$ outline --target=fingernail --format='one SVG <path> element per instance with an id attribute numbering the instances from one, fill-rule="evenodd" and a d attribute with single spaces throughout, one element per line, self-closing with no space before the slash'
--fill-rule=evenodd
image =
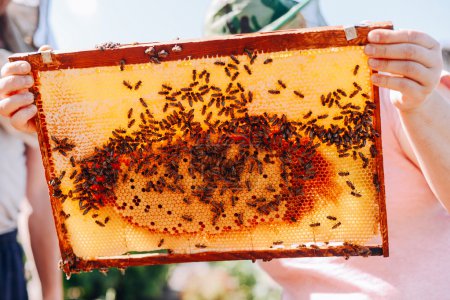
<path id="1" fill-rule="evenodd" d="M 29 71 L 29 64 L 25 63 L 22 63 L 20 66 L 21 71 L 24 73 L 30 72 Z"/>
<path id="2" fill-rule="evenodd" d="M 369 66 L 374 67 L 376 67 L 378 65 L 378 61 L 375 59 L 369 59 L 368 62 Z"/>
<path id="3" fill-rule="evenodd" d="M 378 76 L 374 74 L 374 75 L 371 76 L 371 79 L 373 83 L 378 83 L 379 81 L 379 80 Z"/>
<path id="4" fill-rule="evenodd" d="M 30 104 L 34 101 L 34 95 L 31 93 L 26 93 L 26 99 L 27 103 L 31 103 Z"/>
<path id="5" fill-rule="evenodd" d="M 375 33 L 371 32 L 369 32 L 368 37 L 369 41 L 372 42 L 378 42 L 379 40 L 379 35 Z"/>
<path id="6" fill-rule="evenodd" d="M 33 83 L 33 78 L 30 76 L 26 76 L 25 79 L 25 85 L 32 85 Z"/>
<path id="7" fill-rule="evenodd" d="M 370 45 L 366 45 L 365 49 L 365 53 L 368 55 L 373 55 L 375 51 L 374 47 Z"/>

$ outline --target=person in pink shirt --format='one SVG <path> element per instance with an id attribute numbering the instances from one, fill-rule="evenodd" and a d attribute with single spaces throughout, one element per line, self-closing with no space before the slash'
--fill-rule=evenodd
<path id="1" fill-rule="evenodd" d="M 369 64 L 372 69 L 383 72 L 372 76 L 373 83 L 380 87 L 383 150 L 390 249 L 390 258 L 376 257 L 367 258 L 353 257 L 347 261 L 342 258 L 308 258 L 280 259 L 258 264 L 283 287 L 283 299 L 289 300 L 298 299 L 449 299 L 450 259 L 448 252 L 450 248 L 450 155 L 450 75 L 441 72 L 443 67 L 439 43 L 425 33 L 408 30 L 373 30 L 368 37 L 370 44 L 365 47 L 365 52 L 369 57 Z M 269 0 L 240 0 L 222 1 L 212 1 L 206 20 L 205 33 L 211 35 L 260 31 L 325 25 L 317 1 Z"/>

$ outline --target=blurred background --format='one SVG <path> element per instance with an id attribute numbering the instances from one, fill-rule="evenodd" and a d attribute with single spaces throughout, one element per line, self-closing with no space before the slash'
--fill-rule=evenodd
<path id="1" fill-rule="evenodd" d="M 127 269 L 124 274 L 117 270 L 111 270 L 106 274 L 97 272 L 75 275 L 64 281 L 65 289 L 65 299 L 188 299 L 280 299 L 281 289 L 253 263 L 244 261 L 240 262 L 195 263 L 165 266 L 139 267 Z M 97 44 L 108 41 L 124 43 L 160 41 L 201 37 L 204 17 L 210 1 L 206 0 L 187 1 L 161 0 L 146 1 L 138 0 L 117 1 L 103 0 L 56 0 L 50 5 L 48 22 L 54 30 L 54 38 L 58 49 L 73 50 L 92 48 Z M 437 39 L 446 50 L 445 54 L 449 59 L 450 39 L 450 0 L 430 0 L 426 2 L 415 0 L 404 0 L 392 1 L 388 0 L 368 1 L 346 0 L 337 1 L 329 0 L 321 0 L 322 12 L 329 25 L 353 24 L 363 20 L 378 21 L 392 21 L 396 28 L 405 28 L 416 29 L 427 32 Z M 39 300 L 40 290 L 39 283 L 29 248 L 26 244 L 30 300 Z M 38 5 L 38 0 L 13 0 L 26 7 Z M 26 221 L 26 213 L 22 218 L 22 226 Z M 26 232 L 22 231 L 22 235 L 26 238 Z"/>

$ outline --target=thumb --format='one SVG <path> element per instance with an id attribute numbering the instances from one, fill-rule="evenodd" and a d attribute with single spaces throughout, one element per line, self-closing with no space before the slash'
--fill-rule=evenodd
<path id="1" fill-rule="evenodd" d="M 38 51 L 39 52 L 53 50 L 51 46 L 47 45 L 44 45 L 40 47 Z"/>

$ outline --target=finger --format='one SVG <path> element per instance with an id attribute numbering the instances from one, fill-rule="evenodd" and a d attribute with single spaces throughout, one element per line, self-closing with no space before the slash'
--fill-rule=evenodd
<path id="1" fill-rule="evenodd" d="M 11 75 L 25 75 L 31 72 L 31 67 L 29 63 L 25 61 L 14 61 L 16 62 L 11 62 L 4 65 L 1 70 L 1 76 L 3 77 Z"/>
<path id="2" fill-rule="evenodd" d="M 50 46 L 48 45 L 44 45 L 40 47 L 38 51 L 39 52 L 52 50 L 54 49 Z"/>
<path id="3" fill-rule="evenodd" d="M 411 30 L 403 30 L 395 31 L 384 29 L 375 29 L 377 30 L 370 31 L 368 35 L 368 39 L 370 43 L 385 44 L 410 43 L 422 46 L 429 49 L 432 49 L 436 47 L 439 47 L 439 43 L 428 35 L 422 32 Z"/>
<path id="4" fill-rule="evenodd" d="M 424 94 L 424 90 L 422 86 L 416 82 L 408 78 L 391 76 L 377 73 L 372 75 L 371 79 L 374 84 L 380 87 L 395 90 L 400 92 L 404 95 L 412 99 L 419 99 L 423 98 Z"/>
<path id="5" fill-rule="evenodd" d="M 21 131 L 29 132 L 33 132 L 37 130 L 35 124 L 34 119 L 33 119 L 37 112 L 37 109 L 35 105 L 29 105 L 23 108 L 22 108 L 16 112 L 11 116 L 11 122 L 12 126 Z"/>
<path id="6" fill-rule="evenodd" d="M 435 60 L 433 60 L 434 55 L 431 55 L 429 50 L 421 46 L 413 44 L 408 44 L 402 43 L 400 44 L 392 44 L 388 45 L 374 44 L 370 44 L 365 47 L 365 51 L 366 55 L 377 58 L 396 59 L 415 61 L 420 63 L 429 68 L 434 67 L 436 64 Z"/>
<path id="7" fill-rule="evenodd" d="M 391 60 L 369 59 L 369 66 L 378 71 L 386 72 L 403 76 L 413 80 L 422 85 L 425 86 L 431 85 L 432 83 L 430 79 L 433 78 L 432 73 L 429 69 L 420 64 L 416 62 L 411 61 Z"/>
<path id="8" fill-rule="evenodd" d="M 33 94 L 29 92 L 23 92 L 25 93 L 16 94 L 4 99 L 0 101 L 0 115 L 7 117 L 9 117 L 22 107 L 25 107 L 33 103 L 34 99 Z"/>
<path id="9" fill-rule="evenodd" d="M 0 94 L 5 95 L 9 95 L 9 94 L 17 92 L 19 90 L 26 89 L 32 87 L 34 83 L 32 76 L 28 75 L 11 75 L 0 79 Z"/>

